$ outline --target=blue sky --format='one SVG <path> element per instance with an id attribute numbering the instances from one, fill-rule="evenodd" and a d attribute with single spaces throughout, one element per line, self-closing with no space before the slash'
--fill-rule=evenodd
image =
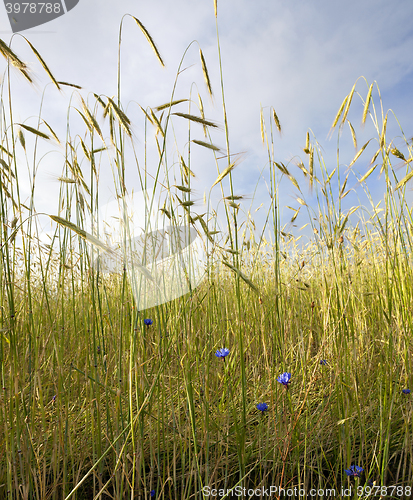
<path id="1" fill-rule="evenodd" d="M 274 107 L 282 125 L 282 136 L 275 135 L 276 160 L 287 164 L 294 157 L 309 163 L 303 151 L 306 132 L 310 129 L 324 149 L 323 155 L 329 172 L 336 166 L 337 131 L 329 141 L 327 135 L 338 109 L 358 77 L 364 76 L 370 85 L 375 79 L 380 87 L 384 110 L 393 109 L 408 139 L 413 136 L 413 4 L 409 1 L 367 0 L 363 1 L 299 0 L 293 2 L 258 0 L 218 0 L 218 18 L 231 152 L 247 151 L 244 160 L 234 171 L 235 192 L 250 198 L 244 206 L 246 211 L 253 200 L 253 211 L 263 202 L 264 206 L 254 217 L 258 226 L 263 224 L 269 198 L 261 170 L 268 179 L 268 156 L 261 143 L 260 126 L 260 108 L 262 104 L 268 121 L 270 106 Z M 198 90 L 203 97 L 206 117 L 223 125 L 213 0 L 154 0 L 150 2 L 81 0 L 77 6 L 64 16 L 37 28 L 22 32 L 40 52 L 57 79 L 81 85 L 84 99 L 91 92 L 111 96 L 116 95 L 117 61 L 119 26 L 122 16 L 129 12 L 144 24 L 154 39 L 166 64 L 166 69 L 160 66 L 142 33 L 130 17 L 124 21 L 122 41 L 122 103 L 133 123 L 138 153 L 142 159 L 144 142 L 142 114 L 133 100 L 143 107 L 160 105 L 169 101 L 178 66 L 187 46 L 196 39 L 203 51 L 211 78 L 215 101 L 208 100 L 198 53 L 198 44 L 193 44 L 185 57 L 185 71 L 179 77 L 175 98 L 188 98 L 192 89 L 194 100 Z M 24 40 L 18 35 L 13 38 L 12 48 L 30 67 L 37 77 L 36 89 L 32 89 L 15 72 L 12 76 L 14 119 L 35 127 L 43 88 L 48 81 L 40 65 Z M 49 153 L 39 164 L 36 180 L 36 207 L 39 212 L 56 213 L 58 185 L 55 178 L 63 172 L 62 152 Z M 218 176 L 211 151 L 193 147 L 194 196 L 199 202 Z M 72 93 L 67 88 L 62 95 L 50 85 L 45 96 L 42 115 L 64 139 L 68 104 Z M 357 135 L 359 148 L 376 133 L 369 118 L 364 129 L 359 128 L 363 106 L 359 97 L 355 94 L 349 116 Z M 288 180 L 282 180 L 279 205 L 286 223 L 293 213 L 283 205 L 299 208 L 296 198 L 298 191 Z M 344 172 L 355 154 L 348 126 L 343 131 L 340 148 L 340 162 Z M 373 141 L 353 167 L 359 176 L 367 171 L 370 160 L 378 146 Z M 387 138 L 397 137 L 394 144 L 407 155 L 396 120 L 389 114 Z M 369 186 L 377 204 L 383 195 L 383 179 L 379 179 L 378 170 L 369 178 Z M 0 7 L 0 37 L 8 44 L 12 35 L 5 9 Z M 186 132 L 180 132 L 177 118 L 177 134 L 180 152 L 186 152 Z M 356 188 L 362 203 L 367 202 L 356 179 L 350 176 L 347 186 Z M 225 134 L 220 130 L 212 133 L 214 143 L 225 148 Z M 364 99 L 369 88 L 361 78 L 355 88 Z M 71 133 L 85 129 L 72 112 Z M 349 208 L 359 203 L 356 194 L 350 194 L 343 203 Z M 218 186 L 213 189 L 213 205 L 219 206 L 220 190 Z M 102 171 L 101 182 L 110 184 L 111 173 Z M 193 127 L 193 138 L 203 139 L 202 129 Z M 303 182 L 303 193 L 310 204 L 314 202 Z M 307 217 L 300 215 L 296 222 L 298 227 L 308 222 Z M 376 106 L 380 110 L 376 86 L 372 95 Z M 290 164 L 292 173 L 301 181 L 298 168 Z M 72 98 L 74 106 L 80 104 L 75 92 Z M 27 177 L 27 169 L 22 167 L 22 179 Z M 6 67 L 4 59 L 0 64 L 1 74 Z M 135 173 L 131 172 L 129 180 L 133 185 Z M 156 150 L 148 156 L 156 161 Z M 225 168 L 225 160 L 220 160 L 220 169 Z M 257 182 L 256 198 L 251 200 Z M 184 104 L 178 111 L 187 112 Z"/>

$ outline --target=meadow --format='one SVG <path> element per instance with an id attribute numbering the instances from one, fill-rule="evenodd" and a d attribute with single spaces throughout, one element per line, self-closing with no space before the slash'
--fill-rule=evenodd
<path id="1" fill-rule="evenodd" d="M 182 296 L 140 311 L 126 269 L 104 275 L 93 261 L 107 246 L 87 234 L 86 221 L 98 214 L 100 162 L 110 148 L 114 190 L 119 199 L 126 195 L 125 166 L 132 168 L 125 150 L 135 139 L 120 97 L 120 75 L 117 98 L 91 95 L 85 101 L 74 83 L 58 82 L 39 52 L 27 41 L 55 87 L 76 94 L 83 129 L 72 133 L 68 119 L 66 141 L 61 140 L 39 113 L 37 127 L 14 123 L 10 72 L 17 72 L 30 83 L 33 79 L 25 63 L 1 40 L 6 67 L 1 84 L 0 200 L 1 204 L 0 261 L 0 499 L 47 499 L 148 498 L 169 499 L 212 498 L 211 489 L 218 489 L 215 498 L 233 498 L 232 487 L 246 488 L 245 498 L 258 498 L 257 488 L 336 490 L 335 498 L 350 498 L 340 493 L 351 486 L 351 499 L 366 496 L 409 497 L 413 483 L 412 368 L 413 279 L 411 262 L 413 215 L 407 199 L 413 143 L 405 138 L 404 154 L 386 136 L 387 114 L 373 102 L 374 85 L 367 84 L 364 99 L 352 87 L 333 120 L 333 131 L 347 126 L 349 109 L 355 98 L 363 100 L 362 123 L 371 118 L 377 132 L 377 151 L 364 175 L 358 179 L 358 188 L 367 191 L 366 179 L 381 172 L 387 183 L 381 204 L 344 210 L 342 204 L 349 191 L 347 181 L 355 163 L 368 146 L 357 146 L 353 126 L 349 126 L 357 153 L 347 168 L 325 166 L 318 142 L 308 133 L 303 139 L 303 159 L 294 166 L 281 163 L 274 152 L 274 138 L 282 126 L 275 110 L 261 111 L 261 136 L 268 153 L 268 211 L 265 227 L 257 230 L 251 215 L 242 211 L 243 195 L 233 190 L 238 161 L 230 152 L 223 88 L 222 101 L 227 151 L 218 150 L 208 134 L 217 125 L 204 116 L 202 101 L 212 92 L 208 68 L 201 50 L 199 60 L 206 89 L 204 97 L 182 99 L 172 91 L 170 102 L 155 108 L 141 107 L 147 137 L 135 149 L 156 145 L 159 160 L 155 168 L 136 161 L 134 167 L 143 189 L 163 193 L 162 215 L 170 225 L 195 227 L 205 245 L 205 277 L 198 286 Z M 58 207 L 49 216 L 57 223 L 49 245 L 39 240 L 34 202 L 35 174 L 30 201 L 21 201 L 18 156 L 25 154 L 36 171 L 38 142 L 62 143 L 64 154 Z M 217 166 L 216 189 L 221 189 L 225 220 L 219 224 L 216 209 L 207 200 L 208 212 L 197 214 L 191 187 L 193 176 L 190 150 L 170 152 L 167 138 L 177 120 L 187 122 L 191 147 L 203 148 Z M 311 240 L 304 246 L 290 230 L 298 215 L 298 208 L 287 226 L 281 225 L 279 193 L 281 183 L 298 191 L 300 211 L 307 211 Z M 160 63 L 164 64 L 153 38 L 139 20 L 134 19 Z M 304 200 L 309 186 L 319 202 L 315 211 Z M 179 160 L 172 175 L 169 163 L 174 154 Z M 306 185 L 298 181 L 294 172 L 298 170 Z M 271 498 L 283 498 L 278 489 Z M 225 155 L 225 166 L 217 158 Z"/>

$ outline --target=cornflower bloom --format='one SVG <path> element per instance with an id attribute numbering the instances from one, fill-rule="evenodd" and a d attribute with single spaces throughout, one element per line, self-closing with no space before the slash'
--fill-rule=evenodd
<path id="1" fill-rule="evenodd" d="M 364 469 L 360 467 L 355 465 L 351 465 L 349 469 L 345 469 L 345 473 L 350 477 L 360 477 L 362 472 L 364 471 Z"/>
<path id="2" fill-rule="evenodd" d="M 153 320 L 151 319 L 144 319 L 144 324 L 147 326 L 149 326 L 153 324 Z"/>
<path id="3" fill-rule="evenodd" d="M 288 384 L 290 383 L 291 375 L 292 374 L 287 372 L 282 374 L 277 378 L 277 381 L 284 385 L 284 386 L 288 388 Z"/>
<path id="4" fill-rule="evenodd" d="M 230 350 L 227 348 L 221 348 L 223 349 L 218 349 L 215 354 L 218 358 L 225 358 L 228 354 L 229 356 Z"/>
<path id="5" fill-rule="evenodd" d="M 268 410 L 268 405 L 265 403 L 260 403 L 256 405 L 256 407 L 260 412 L 261 410 L 262 414 L 267 410 Z"/>

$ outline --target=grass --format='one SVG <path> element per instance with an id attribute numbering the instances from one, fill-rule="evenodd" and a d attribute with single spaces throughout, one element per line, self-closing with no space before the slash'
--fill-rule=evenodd
<path id="1" fill-rule="evenodd" d="M 169 225 L 195 227 L 203 237 L 207 259 L 206 276 L 199 286 L 181 297 L 141 312 L 127 270 L 105 275 L 94 263 L 97 254 L 108 249 L 100 234 L 87 236 L 87 221 L 97 217 L 99 206 L 99 172 L 103 156 L 109 149 L 116 195 L 121 198 L 128 192 L 125 171 L 128 146 L 133 143 L 132 125 L 120 101 L 120 68 L 117 100 L 95 95 L 91 105 L 82 99 L 78 111 L 86 129 L 71 134 L 69 119 L 58 207 L 52 217 L 57 224 L 49 246 L 38 241 L 33 181 L 30 202 L 21 202 L 19 155 L 32 146 L 33 172 L 37 169 L 36 148 L 39 140 L 57 141 L 53 128 L 38 116 L 38 128 L 14 124 L 10 79 L 11 65 L 31 82 L 26 65 L 1 41 L 0 48 L 8 64 L 2 84 L 1 113 L 1 166 L 0 381 L 0 499 L 151 498 L 204 498 L 208 488 L 261 487 L 335 489 L 337 499 L 344 488 L 366 484 L 397 487 L 393 496 L 402 497 L 413 482 L 412 397 L 401 390 L 412 387 L 412 212 L 405 197 L 413 148 L 406 139 L 406 157 L 386 137 L 387 113 L 378 119 L 370 85 L 361 119 L 371 118 L 377 130 L 378 150 L 367 173 L 380 168 L 387 184 L 381 207 L 373 205 L 369 215 L 362 206 L 346 212 L 342 206 L 352 165 L 346 173 L 338 166 L 332 173 L 325 166 L 319 145 L 307 134 L 304 160 L 298 165 L 318 201 L 312 209 L 291 170 L 275 158 L 273 131 L 282 129 L 274 109 L 268 121 L 261 111 L 261 134 L 268 151 L 270 207 L 265 227 L 258 233 L 250 216 L 242 218 L 241 197 L 233 191 L 236 162 L 230 154 L 223 82 L 221 90 L 228 165 L 221 169 L 208 134 L 214 123 L 204 118 L 201 96 L 195 113 L 192 98 L 177 101 L 173 91 L 169 105 L 142 111 L 146 126 L 145 152 L 154 129 L 159 162 L 155 171 L 135 160 L 142 188 L 149 191 L 148 205 L 155 206 L 157 195 L 165 202 L 160 211 Z M 208 198 L 208 213 L 196 214 L 193 207 L 191 152 L 179 153 L 179 164 L 173 175 L 169 163 L 173 157 L 166 140 L 174 122 L 187 121 L 190 140 L 215 158 L 226 218 L 224 227 L 218 226 L 216 210 Z M 306 246 L 280 225 L 279 189 L 287 180 L 300 192 L 292 221 L 305 209 L 314 236 Z M 344 126 L 355 91 L 355 85 L 333 121 L 333 128 Z M 200 65 L 209 93 L 213 95 L 206 62 L 200 51 Z M 135 18 L 162 65 L 162 58 L 148 30 Z M 363 468 L 362 478 L 349 478 L 344 471 L 354 464 Z M 69 86 L 56 80 L 39 53 L 31 46 L 55 86 Z M 393 161 L 406 167 L 405 175 L 398 179 Z M 287 387 L 276 379 L 283 373 L 292 373 Z M 231 351 L 225 358 L 216 357 L 216 350 L 226 347 Z M 205 140 L 193 139 L 193 130 L 206 132 Z M 358 179 L 368 197 L 367 174 Z M 263 412 L 255 407 L 262 402 L 269 406 Z M 269 228 L 273 240 L 263 237 Z"/>

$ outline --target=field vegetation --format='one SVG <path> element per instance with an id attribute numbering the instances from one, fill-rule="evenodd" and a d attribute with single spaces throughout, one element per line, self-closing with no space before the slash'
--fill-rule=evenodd
<path id="1" fill-rule="evenodd" d="M 386 136 L 387 116 L 373 101 L 374 84 L 367 84 L 364 98 L 352 87 L 333 121 L 332 129 L 341 131 L 348 122 L 349 107 L 356 98 L 363 102 L 362 123 L 371 119 L 377 131 L 377 151 L 357 186 L 371 199 L 371 206 L 343 210 L 342 204 L 349 191 L 347 180 L 357 175 L 351 168 L 367 147 L 358 145 L 352 124 L 350 129 L 357 153 L 348 168 L 325 166 L 320 145 L 309 133 L 303 139 L 303 157 L 296 166 L 283 164 L 274 153 L 274 137 L 283 127 L 275 110 L 261 111 L 261 137 L 268 154 L 268 214 L 264 228 L 256 228 L 252 215 L 243 209 L 244 197 L 233 188 L 239 158 L 230 152 L 223 83 L 221 97 L 227 150 L 218 150 L 208 135 L 216 124 L 204 116 L 202 102 L 212 91 L 206 60 L 200 50 L 200 74 L 206 84 L 205 96 L 176 96 L 173 90 L 169 103 L 157 108 L 141 107 L 146 133 L 145 142 L 135 143 L 132 126 L 120 98 L 120 75 L 117 97 L 91 95 L 86 99 L 73 83 L 59 82 L 35 48 L 27 41 L 55 86 L 75 95 L 84 129 L 73 132 L 68 118 L 66 140 L 59 137 L 39 113 L 37 127 L 14 122 L 10 73 L 18 72 L 31 83 L 32 76 L 24 62 L 1 40 L 0 49 L 7 66 L 1 83 L 0 154 L 0 269 L 0 499 L 44 499 L 145 498 L 174 499 L 205 498 L 206 487 L 227 490 L 234 487 L 335 488 L 338 496 L 344 486 L 407 486 L 413 485 L 412 368 L 413 336 L 412 209 L 406 199 L 411 173 L 412 143 L 403 136 L 405 145 L 398 150 Z M 88 232 L 87 221 L 97 217 L 99 206 L 99 173 L 103 155 L 108 155 L 113 174 L 113 189 L 120 200 L 129 192 L 124 169 L 135 169 L 144 191 L 163 200 L 159 210 L 167 224 L 195 228 L 205 245 L 205 276 L 199 285 L 182 296 L 141 311 L 126 271 L 103 273 L 93 262 L 108 247 Z M 59 203 L 51 216 L 56 230 L 48 245 L 40 240 L 34 200 L 38 142 L 63 145 Z M 202 148 L 217 166 L 215 189 L 221 190 L 225 221 L 220 223 L 207 191 L 207 212 L 198 214 L 192 188 L 191 148 Z M 279 186 L 298 191 L 297 207 L 288 226 L 280 224 Z M 157 147 L 158 162 L 155 168 L 127 157 L 124 150 L 132 143 L 138 148 Z M 188 142 L 184 151 L 170 151 L 169 135 L 177 122 L 188 124 Z M 31 161 L 31 199 L 22 201 L 19 183 L 22 154 Z M 387 187 L 378 206 L 370 196 L 365 180 L 381 172 Z M 294 233 L 292 224 L 307 211 L 311 240 L 304 246 Z M 134 18 L 162 65 L 161 53 L 144 25 Z M 317 207 L 306 202 L 308 186 L 316 196 Z M 172 158 L 180 158 L 171 169 Z"/>

